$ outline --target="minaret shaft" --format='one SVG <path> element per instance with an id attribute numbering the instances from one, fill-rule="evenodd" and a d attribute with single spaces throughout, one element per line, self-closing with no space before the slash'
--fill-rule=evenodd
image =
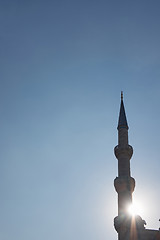
<path id="1" fill-rule="evenodd" d="M 119 128 L 118 131 L 118 144 L 115 148 L 115 153 L 116 157 L 118 160 L 118 176 L 121 177 L 130 177 L 130 160 L 132 156 L 133 152 L 133 151 L 132 147 L 128 144 L 128 129 L 126 128 Z"/>
<path id="2" fill-rule="evenodd" d="M 128 129 L 124 128 L 119 128 L 118 131 L 118 145 L 123 148 L 127 146 L 128 144 Z"/>

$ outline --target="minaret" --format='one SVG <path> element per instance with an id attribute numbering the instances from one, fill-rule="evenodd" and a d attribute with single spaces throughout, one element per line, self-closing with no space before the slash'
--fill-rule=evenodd
<path id="1" fill-rule="evenodd" d="M 135 179 L 131 177 L 130 168 L 130 160 L 132 156 L 133 152 L 133 148 L 128 143 L 128 126 L 125 111 L 123 100 L 123 92 L 121 92 L 121 101 L 119 117 L 118 125 L 117 130 L 118 128 L 118 144 L 115 148 L 114 151 L 115 155 L 118 160 L 118 176 L 114 181 L 114 185 L 116 190 L 118 194 L 118 215 L 119 216 L 114 219 L 115 230 L 116 229 L 119 235 L 119 240 L 125 240 L 124 236 L 126 229 L 127 225 L 126 221 L 128 217 L 128 208 L 129 206 L 132 202 L 132 194 L 134 190 L 135 184 Z"/>
<path id="2" fill-rule="evenodd" d="M 143 226 L 147 224 L 145 222 L 139 215 L 131 216 L 128 212 L 128 208 L 132 201 L 132 194 L 134 190 L 135 186 L 135 180 L 131 177 L 130 166 L 130 160 L 132 156 L 133 152 L 133 148 L 128 143 L 128 127 L 123 100 L 123 92 L 121 92 L 121 101 L 119 117 L 118 125 L 117 130 L 118 128 L 118 145 L 114 148 L 115 155 L 118 160 L 118 177 L 115 178 L 114 183 L 115 188 L 118 195 L 118 216 L 114 218 L 114 224 L 115 228 L 118 233 L 118 240 L 160 240 L 160 230 L 153 230 L 147 229 Z"/>

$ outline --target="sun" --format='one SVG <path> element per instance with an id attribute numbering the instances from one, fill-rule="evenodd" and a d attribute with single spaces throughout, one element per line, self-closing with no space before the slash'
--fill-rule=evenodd
<path id="1" fill-rule="evenodd" d="M 136 202 L 133 203 L 128 206 L 128 213 L 133 216 L 139 215 L 143 214 L 141 213 L 143 212 L 141 207 L 139 206 L 141 205 Z"/>
<path id="2" fill-rule="evenodd" d="M 136 207 L 132 204 L 128 207 L 128 210 L 129 214 L 133 216 L 137 215 L 137 211 Z"/>

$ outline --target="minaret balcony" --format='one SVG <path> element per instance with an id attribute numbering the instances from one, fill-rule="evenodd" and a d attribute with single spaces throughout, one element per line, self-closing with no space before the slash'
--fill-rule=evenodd
<path id="1" fill-rule="evenodd" d="M 116 177 L 114 181 L 114 186 L 116 190 L 117 193 L 122 193 L 128 191 L 126 192 L 133 193 L 135 186 L 135 179 L 132 177 Z"/>
<path id="2" fill-rule="evenodd" d="M 123 158 L 131 159 L 131 158 L 133 154 L 133 149 L 131 145 L 126 145 L 128 146 L 123 147 L 119 145 L 118 145 L 114 148 L 114 152 L 117 159 L 119 160 Z"/>

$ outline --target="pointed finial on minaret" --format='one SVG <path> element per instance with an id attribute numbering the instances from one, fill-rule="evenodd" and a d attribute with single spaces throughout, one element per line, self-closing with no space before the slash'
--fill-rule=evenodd
<path id="1" fill-rule="evenodd" d="M 123 100 L 123 91 L 121 91 L 121 100 Z"/>

